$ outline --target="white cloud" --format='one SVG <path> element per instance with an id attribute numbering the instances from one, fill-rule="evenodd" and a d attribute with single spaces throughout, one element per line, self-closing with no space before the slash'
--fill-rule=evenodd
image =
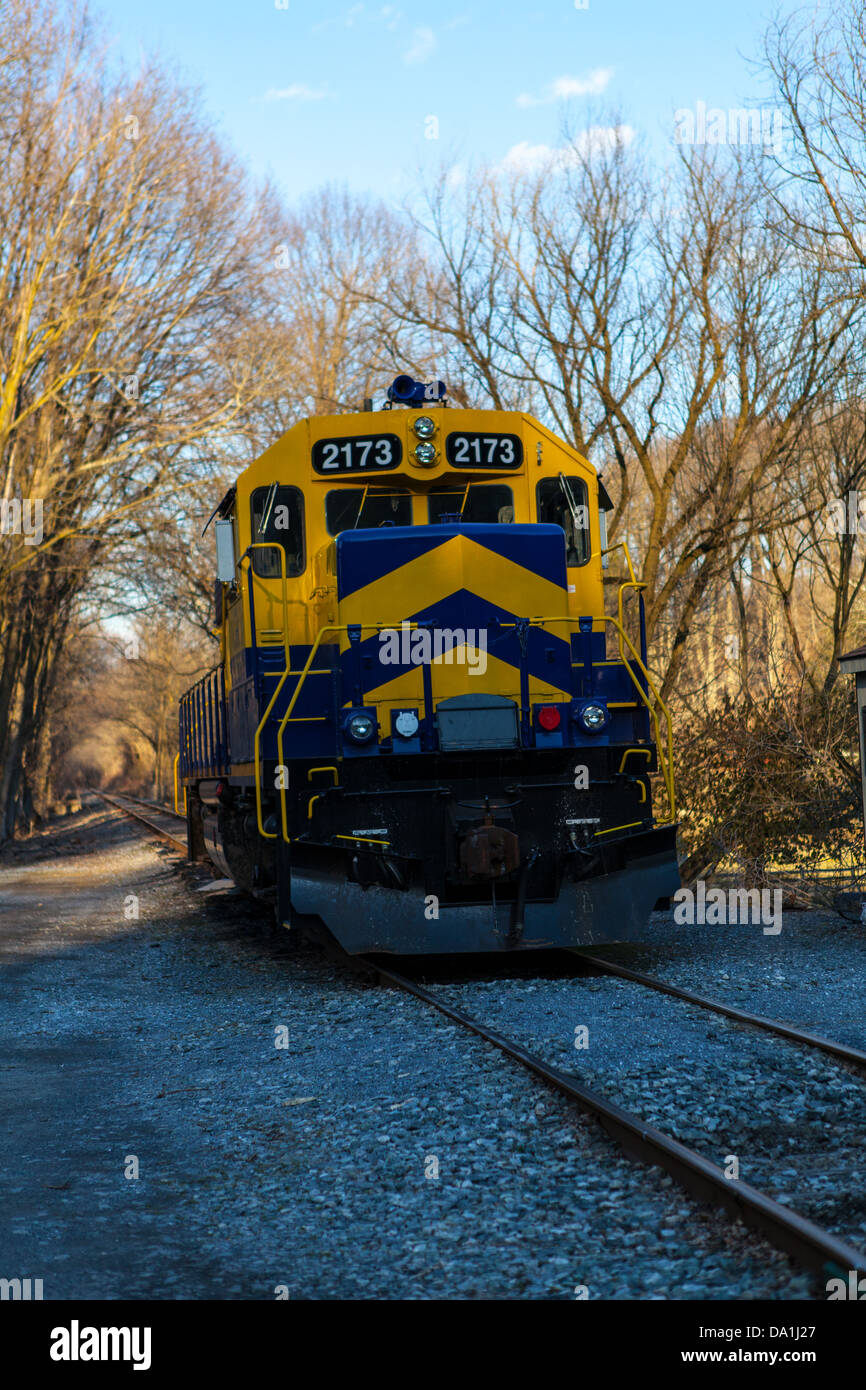
<path id="1" fill-rule="evenodd" d="M 569 145 L 557 148 L 544 144 L 531 145 L 526 141 L 521 142 L 510 149 L 497 167 L 500 172 L 515 174 L 532 174 L 546 170 L 552 175 L 562 172 L 582 158 L 596 154 L 607 153 L 618 145 L 628 146 L 635 137 L 635 130 L 630 125 L 605 126 L 594 126 L 580 132 Z"/>
<path id="2" fill-rule="evenodd" d="M 357 21 L 361 20 L 371 23 L 383 23 L 387 29 L 394 29 L 403 17 L 402 11 L 397 6 L 390 4 L 384 4 L 377 10 L 370 10 L 361 2 L 351 7 L 344 18 L 345 27 L 353 27 Z"/>
<path id="3" fill-rule="evenodd" d="M 383 5 L 378 13 L 376 17 L 380 22 L 384 23 L 386 28 L 390 30 L 396 29 L 403 17 L 403 13 L 396 7 L 392 5 Z"/>
<path id="4" fill-rule="evenodd" d="M 415 64 L 424 62 L 431 56 L 437 45 L 436 39 L 432 29 L 428 27 L 420 27 L 413 30 L 413 42 L 411 46 L 403 55 L 403 61 L 407 64 Z"/>
<path id="5" fill-rule="evenodd" d="M 537 145 L 531 145 L 524 140 L 511 148 L 503 158 L 499 167 L 505 171 L 516 172 L 530 172 L 541 168 L 548 164 L 554 158 L 555 152 L 552 147 L 543 144 Z"/>
<path id="6" fill-rule="evenodd" d="M 523 108 L 551 104 L 556 101 L 578 96 L 600 95 L 605 91 L 615 70 L 611 67 L 593 69 L 586 77 L 580 78 L 566 76 L 558 77 L 545 87 L 540 97 L 524 93 L 517 96 L 516 104 Z"/>
<path id="7" fill-rule="evenodd" d="M 579 133 L 573 142 L 571 147 L 576 154 L 582 156 L 607 152 L 618 145 L 627 146 L 634 140 L 636 132 L 632 126 L 625 124 L 605 127 L 593 126 Z"/>
<path id="8" fill-rule="evenodd" d="M 334 15 L 313 25 L 310 32 L 317 34 L 336 27 L 353 28 L 360 24 L 381 24 L 390 31 L 398 28 L 404 17 L 403 12 L 394 4 L 383 4 L 377 10 L 370 9 L 363 3 L 356 3 L 341 15 Z"/>
<path id="9" fill-rule="evenodd" d="M 303 84 L 294 84 L 282 89 L 270 88 L 266 91 L 264 100 L 269 101 L 281 101 L 285 100 L 304 101 L 315 101 L 324 99 L 329 94 L 324 90 L 313 89 Z"/>

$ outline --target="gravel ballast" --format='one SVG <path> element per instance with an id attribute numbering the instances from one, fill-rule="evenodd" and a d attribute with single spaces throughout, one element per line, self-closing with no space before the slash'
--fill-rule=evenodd
<path id="1" fill-rule="evenodd" d="M 417 1001 L 352 973 L 287 934 L 271 934 L 261 909 L 236 893 L 204 893 L 178 858 L 119 815 L 89 810 L 4 858 L 0 875 L 3 1066 L 8 1119 L 0 1137 L 5 1194 L 0 1275 L 43 1279 L 45 1298 L 555 1298 L 823 1298 L 810 1275 L 726 1217 L 691 1201 L 664 1174 L 628 1159 L 594 1124 L 512 1062 Z M 562 995 L 547 1000 L 542 1032 L 561 1049 L 563 1027 L 594 1020 Z M 649 1027 L 643 1053 L 663 1057 L 664 1037 Z M 545 996 L 549 982 L 540 982 L 530 1001 Z"/>

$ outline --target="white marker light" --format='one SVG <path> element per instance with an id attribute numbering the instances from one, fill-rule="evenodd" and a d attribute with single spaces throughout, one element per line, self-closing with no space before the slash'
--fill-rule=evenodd
<path id="1" fill-rule="evenodd" d="M 401 711 L 396 717 L 394 726 L 397 733 L 404 738 L 411 738 L 417 733 L 419 726 L 419 720 L 417 715 L 412 711 Z"/>

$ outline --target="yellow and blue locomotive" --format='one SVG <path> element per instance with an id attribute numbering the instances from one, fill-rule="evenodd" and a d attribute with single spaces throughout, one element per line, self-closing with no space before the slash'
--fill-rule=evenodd
<path id="1" fill-rule="evenodd" d="M 181 699 L 179 777 L 186 791 L 189 846 L 253 894 L 274 899 L 278 921 L 287 926 L 319 920 L 348 952 L 441 953 L 523 950 L 633 938 L 643 931 L 651 909 L 678 886 L 670 722 L 648 672 L 641 586 L 633 576 L 619 586 L 616 616 L 604 614 L 605 512 L 612 505 L 592 465 L 527 413 L 452 408 L 441 382 L 422 384 L 402 375 L 390 388 L 384 409 L 302 419 L 243 472 L 215 510 L 219 664 Z M 654 819 L 651 796 L 654 773 L 665 795 L 665 819 Z"/>

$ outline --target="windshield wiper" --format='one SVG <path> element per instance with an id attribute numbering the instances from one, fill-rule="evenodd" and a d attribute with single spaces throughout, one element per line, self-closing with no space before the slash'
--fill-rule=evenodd
<path id="1" fill-rule="evenodd" d="M 259 523 L 259 535 L 265 537 L 271 514 L 275 503 L 278 486 L 277 482 L 274 482 L 269 489 L 261 519 Z"/>
<path id="2" fill-rule="evenodd" d="M 361 518 L 369 489 L 369 484 L 364 486 L 364 488 L 356 517 L 352 529 L 357 529 Z"/>
<path id="3" fill-rule="evenodd" d="M 561 471 L 558 475 L 560 484 L 570 511 L 575 529 L 575 543 L 577 539 L 577 532 L 584 530 L 584 525 L 578 514 L 578 508 L 573 496 L 570 485 L 564 474 Z"/>

